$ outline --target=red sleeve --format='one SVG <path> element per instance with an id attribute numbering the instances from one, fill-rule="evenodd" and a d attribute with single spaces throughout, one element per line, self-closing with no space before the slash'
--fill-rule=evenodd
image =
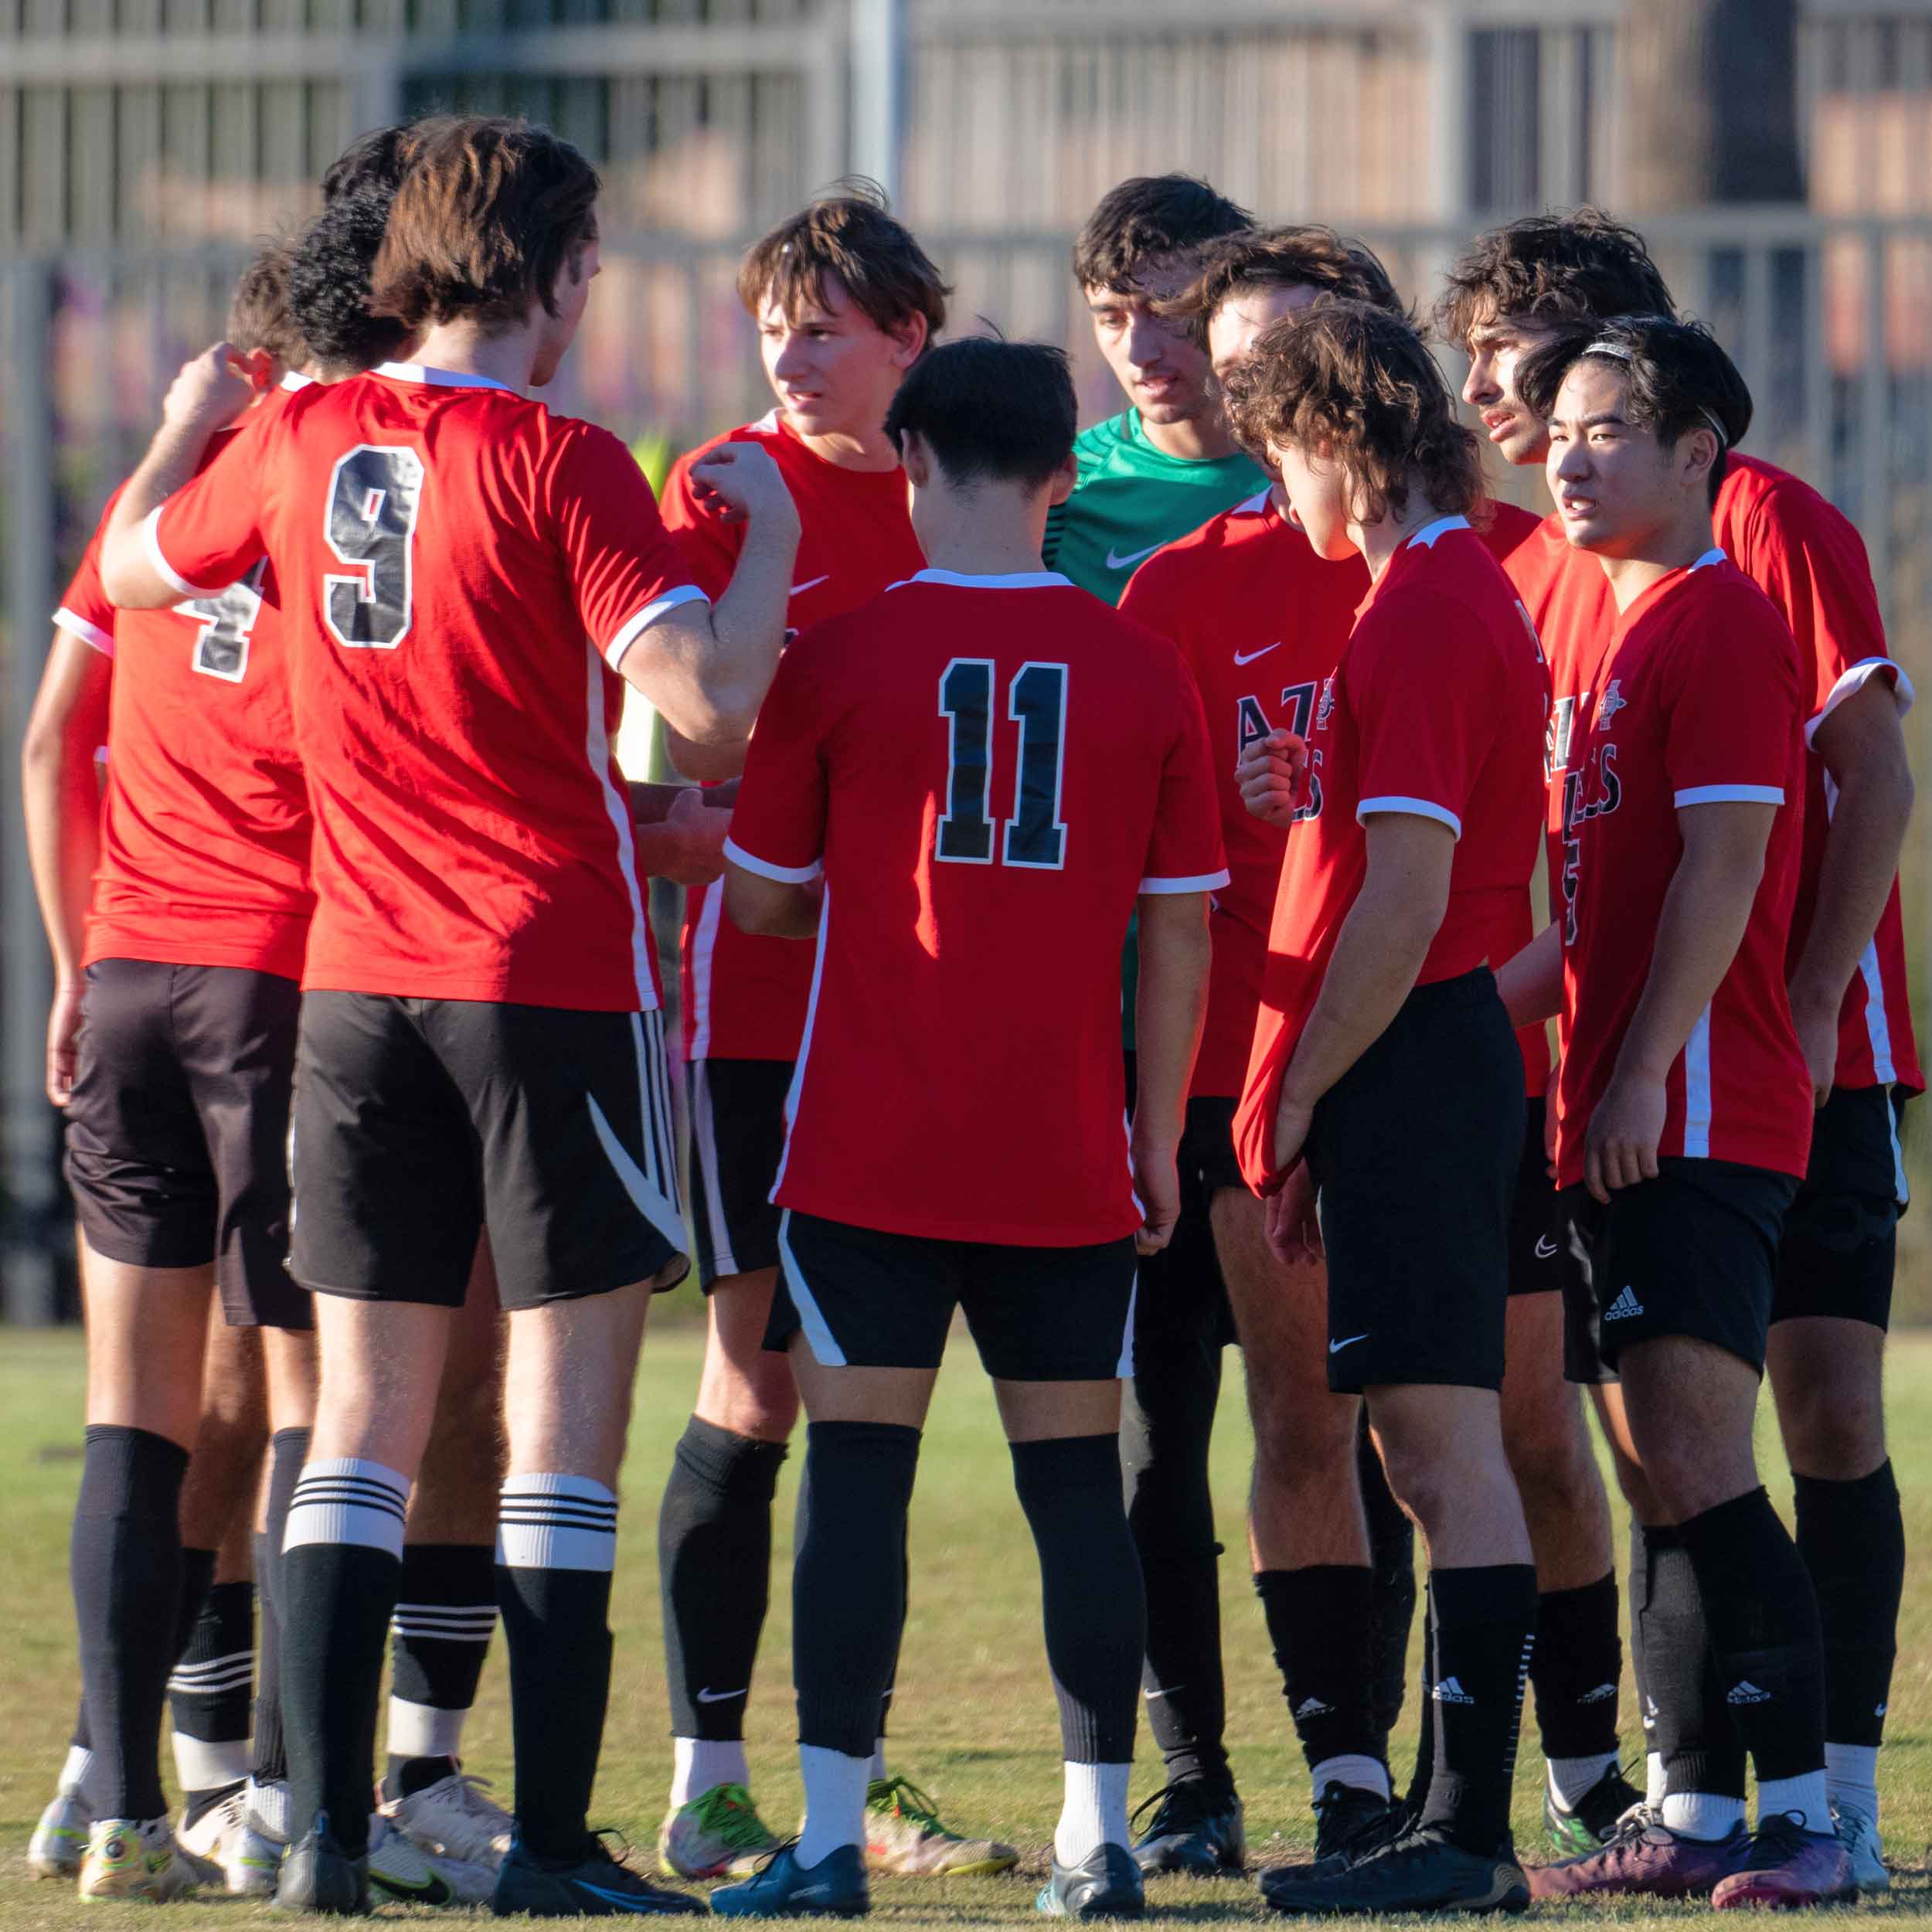
<path id="1" fill-rule="evenodd" d="M 1161 553 L 1134 570 L 1117 607 L 1119 614 L 1173 643 L 1193 671 L 1192 662 L 1177 599 L 1169 592 L 1168 583 L 1173 573 L 1165 566 Z"/>
<path id="2" fill-rule="evenodd" d="M 828 776 L 822 753 L 828 726 L 816 666 L 825 654 L 816 647 L 820 632 L 809 629 L 784 650 L 751 740 L 725 852 L 734 862 L 760 876 L 788 883 L 808 883 L 821 872 L 828 808 Z"/>
<path id="3" fill-rule="evenodd" d="M 1139 893 L 1163 894 L 1212 891 L 1226 886 L 1230 880 L 1223 856 L 1219 809 L 1208 731 L 1198 689 L 1185 666 L 1176 662 L 1173 709 L 1178 726 L 1168 745 L 1162 771 L 1156 809 Z"/>
<path id="4" fill-rule="evenodd" d="M 667 478 L 661 507 L 665 526 L 675 536 L 685 557 L 693 581 L 715 600 L 729 584 L 740 554 L 744 526 L 742 522 L 726 522 L 716 505 L 702 503 L 692 487 L 690 468 L 699 451 L 678 459 Z"/>
<path id="5" fill-rule="evenodd" d="M 1482 621 L 1460 602 L 1417 590 L 1379 600 L 1362 619 L 1349 645 L 1343 673 L 1347 700 L 1357 722 L 1360 744 L 1359 822 L 1377 813 L 1403 813 L 1437 820 L 1461 839 L 1467 801 L 1495 737 L 1501 658 Z"/>
<path id="6" fill-rule="evenodd" d="M 116 611 L 107 597 L 100 577 L 99 556 L 104 531 L 122 491 L 119 488 L 111 495 L 53 619 L 54 625 L 111 658 L 114 654 Z"/>
<path id="7" fill-rule="evenodd" d="M 287 413 L 286 408 L 253 410 L 222 450 L 187 484 L 168 498 L 143 527 L 149 561 L 184 598 L 214 597 L 246 576 L 266 551 L 260 517 L 271 461 L 270 437 Z"/>
<path id="8" fill-rule="evenodd" d="M 1664 764 L 1676 808 L 1720 801 L 1797 804 L 1784 791 L 1800 712 L 1798 648 L 1777 611 L 1739 587 L 1740 593 L 1682 621 L 1673 636 L 1668 674 L 1659 684 L 1669 719 Z"/>
<path id="9" fill-rule="evenodd" d="M 692 581 L 687 560 L 665 528 L 648 481 L 624 445 L 607 431 L 587 424 L 573 423 L 564 437 L 547 481 L 547 505 L 570 576 L 583 629 L 614 670 L 642 631 L 676 604 L 705 600 L 706 593 Z"/>

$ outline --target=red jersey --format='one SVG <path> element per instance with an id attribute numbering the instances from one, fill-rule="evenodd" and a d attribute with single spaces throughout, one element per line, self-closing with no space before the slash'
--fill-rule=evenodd
<path id="1" fill-rule="evenodd" d="M 1421 985 L 1458 976 L 1498 957 L 1495 936 L 1524 893 L 1534 864 L 1543 802 L 1539 753 L 1548 702 L 1548 679 L 1532 630 L 1508 580 L 1463 517 L 1446 517 L 1417 531 L 1400 549 L 1368 597 L 1318 700 L 1311 736 L 1308 816 L 1291 829 L 1273 917 L 1260 1010 L 1234 1137 L 1243 1173 L 1258 1192 L 1274 1180 L 1274 1124 L 1281 1080 L 1319 993 L 1341 926 L 1366 876 L 1366 818 L 1385 811 L 1419 815 L 1447 824 L 1456 835 L 1448 905 L 1416 982 Z"/>
<path id="2" fill-rule="evenodd" d="M 1120 1044 L 1120 953 L 1138 893 L 1213 892 L 1226 884 L 1205 725 L 1191 679 L 1173 648 L 1050 572 L 987 578 L 927 570 L 856 611 L 806 633 L 786 652 L 751 749 L 726 854 L 740 866 L 779 880 L 827 882 L 810 1009 L 787 1107 L 787 1143 L 771 1199 L 783 1206 L 862 1226 L 935 1238 L 1047 1247 L 1088 1245 L 1131 1234 L 1144 1217 L 1131 1185 Z"/>
<path id="3" fill-rule="evenodd" d="M 714 597 L 728 584 L 743 542 L 743 523 L 724 522 L 716 505 L 701 502 L 690 485 L 691 464 L 722 442 L 756 437 L 778 463 L 800 516 L 801 532 L 787 621 L 793 631 L 845 614 L 921 569 L 924 561 L 910 525 L 906 481 L 902 471 L 859 471 L 837 466 L 815 454 L 773 411 L 757 423 L 730 432 L 680 458 L 668 478 L 662 501 L 663 519 L 687 552 L 693 580 Z M 688 894 L 681 942 L 682 1026 L 686 1058 L 794 1060 L 804 1028 L 811 977 L 810 951 L 784 939 L 742 934 L 724 915 L 723 880 Z"/>
<path id="4" fill-rule="evenodd" d="M 1784 968 L 1786 939 L 1798 879 L 1804 754 L 1799 655 L 1787 627 L 1765 596 L 1715 549 L 1688 570 L 1675 571 L 1645 592 L 1619 619 L 1594 702 L 1578 709 L 1561 786 L 1565 833 L 1559 923 L 1563 940 L 1565 1046 L 1559 1085 L 1558 1185 L 1582 1181 L 1583 1139 L 1592 1111 L 1608 1087 L 1628 1028 L 1651 971 L 1658 921 L 1684 849 L 1676 815 L 1684 807 L 1734 800 L 1779 805 L 1750 921 L 1736 956 L 1669 1071 L 1661 1155 L 1719 1158 L 1802 1177 L 1814 1119 L 1811 1086 L 1790 1011 Z"/>
<path id="5" fill-rule="evenodd" d="M 110 692 L 106 780 L 100 818 L 100 845 L 82 964 L 110 958 L 241 968 L 300 979 L 314 902 L 308 878 L 311 823 L 303 772 L 297 757 L 274 579 L 260 566 L 219 594 L 152 611 L 117 611 L 107 600 L 98 575 L 101 538 L 121 493 L 114 492 L 54 618 L 56 625 L 116 660 Z M 274 397 L 256 406 L 270 411 L 281 406 Z"/>
<path id="6" fill-rule="evenodd" d="M 1196 1097 L 1238 1097 L 1243 1084 L 1261 990 L 1269 929 L 1287 834 L 1248 812 L 1235 779 L 1237 760 L 1277 726 L 1308 736 L 1321 682 L 1335 665 L 1369 581 L 1361 558 L 1332 564 L 1316 556 L 1302 531 L 1283 518 L 1265 491 L 1157 552 L 1135 571 L 1119 604 L 1121 613 L 1174 641 L 1193 675 L 1207 717 L 1230 884 L 1215 896 L 1210 919 L 1213 954 L 1209 1008 L 1190 1093 Z"/>
<path id="7" fill-rule="evenodd" d="M 341 384 L 311 386 L 237 435 L 216 464 L 165 505 L 149 528 L 152 560 L 185 593 L 233 580 L 265 554 L 273 560 L 284 604 L 298 743 L 316 814 L 312 876 L 318 900 L 303 984 L 308 988 L 619 1012 L 655 1007 L 658 997 L 624 788 L 611 749 L 622 655 L 647 626 L 675 603 L 702 598 L 636 465 L 617 438 L 483 379 L 393 363 Z"/>
<path id="8" fill-rule="evenodd" d="M 1807 748 L 1801 866 L 1789 939 L 1787 971 L 1795 968 L 1809 934 L 1835 795 L 1823 760 L 1810 747 L 1820 722 L 1874 676 L 1889 681 L 1903 713 L 1914 695 L 1906 672 L 1889 658 L 1867 555 L 1855 526 L 1825 498 L 1795 476 L 1756 459 L 1733 453 L 1714 515 L 1715 541 L 1776 604 L 1797 639 Z M 1836 1085 L 1854 1088 L 1899 1083 L 1915 1093 L 1923 1090 L 1910 1009 L 1899 889 L 1896 878 L 1876 930 L 1862 953 L 1842 1007 Z"/>

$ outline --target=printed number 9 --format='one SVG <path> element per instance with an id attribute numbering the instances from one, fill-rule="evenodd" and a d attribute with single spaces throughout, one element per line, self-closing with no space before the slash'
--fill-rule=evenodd
<path id="1" fill-rule="evenodd" d="M 326 510 L 325 535 L 334 556 L 352 567 L 352 573 L 325 576 L 324 610 L 327 627 L 339 643 L 352 648 L 394 649 L 408 631 L 413 618 L 413 539 L 420 511 L 423 468 L 420 455 L 410 447 L 362 445 L 341 457 L 334 468 Z"/>

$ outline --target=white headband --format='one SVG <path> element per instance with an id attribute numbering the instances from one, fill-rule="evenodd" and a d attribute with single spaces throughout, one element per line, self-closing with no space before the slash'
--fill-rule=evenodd
<path id="1" fill-rule="evenodd" d="M 1629 365 L 1634 361 L 1633 352 L 1625 345 L 1606 339 L 1600 339 L 1590 343 L 1580 352 L 1580 355 L 1604 355 Z M 1717 437 L 1720 454 L 1726 451 L 1730 446 L 1730 440 L 1720 420 L 1708 407 L 1699 405 L 1699 413 Z"/>

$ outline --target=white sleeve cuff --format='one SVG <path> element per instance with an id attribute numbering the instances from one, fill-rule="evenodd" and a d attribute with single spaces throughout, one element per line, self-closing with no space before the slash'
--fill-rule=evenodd
<path id="1" fill-rule="evenodd" d="M 677 606 L 692 601 L 709 602 L 707 594 L 696 586 L 685 585 L 667 591 L 625 622 L 606 646 L 603 655 L 612 670 L 620 670 L 624 656 L 638 636 L 648 627 Z"/>
<path id="2" fill-rule="evenodd" d="M 801 868 L 781 866 L 752 855 L 727 836 L 723 846 L 724 856 L 743 869 L 774 882 L 797 885 L 809 884 L 820 876 L 823 871 L 822 860 L 814 860 L 809 866 Z"/>
<path id="3" fill-rule="evenodd" d="M 1716 784 L 1679 790 L 1674 795 L 1673 804 L 1678 808 L 1718 802 L 1747 802 L 1781 806 L 1785 803 L 1785 794 L 1782 787 L 1743 784 Z"/>
<path id="4" fill-rule="evenodd" d="M 1876 675 L 1890 675 L 1899 715 L 1902 717 L 1910 710 L 1916 694 L 1910 680 L 1903 667 L 1888 658 L 1879 657 L 1863 660 L 1849 667 L 1837 679 L 1816 715 L 1807 723 L 1804 733 L 1808 750 L 1812 746 L 1816 731 L 1832 712 L 1855 694 Z"/>
<path id="5" fill-rule="evenodd" d="M 1231 876 L 1226 868 L 1209 874 L 1184 877 L 1144 877 L 1136 888 L 1138 894 L 1168 895 L 1217 891 L 1229 886 Z"/>
<path id="6" fill-rule="evenodd" d="M 1364 799 L 1359 804 L 1355 814 L 1358 823 L 1364 823 L 1370 815 L 1385 814 L 1418 816 L 1445 825 L 1458 842 L 1462 835 L 1462 823 L 1458 815 L 1432 801 L 1406 796 L 1390 795 Z"/>
<path id="7" fill-rule="evenodd" d="M 115 648 L 114 635 L 63 605 L 55 612 L 53 621 L 54 627 L 80 640 L 104 656 L 113 658 Z"/>
<path id="8" fill-rule="evenodd" d="M 158 541 L 158 526 L 165 504 L 156 508 L 139 526 L 139 532 L 148 560 L 158 574 L 185 600 L 218 597 L 225 587 L 205 587 L 191 583 L 176 571 L 163 553 Z"/>

